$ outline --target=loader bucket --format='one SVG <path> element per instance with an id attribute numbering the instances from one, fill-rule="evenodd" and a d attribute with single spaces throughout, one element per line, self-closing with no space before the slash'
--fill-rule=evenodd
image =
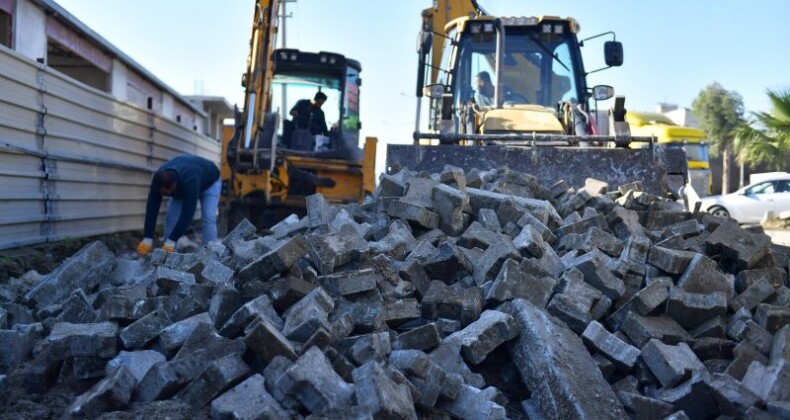
<path id="1" fill-rule="evenodd" d="M 401 168 L 441 172 L 445 165 L 457 166 L 467 171 L 471 169 L 486 170 L 504 167 L 536 176 L 545 186 L 563 179 L 576 189 L 583 187 L 587 178 L 594 178 L 609 183 L 610 189 L 629 182 L 640 181 L 648 193 L 664 196 L 668 191 L 677 195 L 678 190 L 686 181 L 688 169 L 684 150 L 658 147 L 641 149 L 590 147 L 551 147 L 547 146 L 517 147 L 494 145 L 476 147 L 453 145 L 424 146 L 420 145 L 400 145 L 390 144 L 387 151 L 387 172 L 395 172 Z"/>

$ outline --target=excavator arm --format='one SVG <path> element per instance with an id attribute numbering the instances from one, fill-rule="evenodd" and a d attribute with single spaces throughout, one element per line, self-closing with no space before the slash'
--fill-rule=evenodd
<path id="1" fill-rule="evenodd" d="M 276 41 L 278 16 L 281 0 L 256 0 L 252 29 L 250 52 L 248 57 L 247 70 L 244 76 L 243 85 L 246 89 L 245 94 L 244 110 L 242 116 L 241 129 L 243 130 L 240 140 L 236 145 L 237 150 L 247 149 L 252 152 L 253 162 L 252 167 L 258 168 L 258 155 L 257 151 L 261 138 L 268 137 L 260 135 L 269 127 L 264 122 L 271 111 L 272 84 L 274 67 L 273 62 L 273 57 Z M 262 144 L 263 148 L 271 148 L 271 144 Z"/>
<path id="2" fill-rule="evenodd" d="M 423 33 L 428 34 L 443 34 L 445 25 L 456 18 L 472 15 L 488 15 L 478 4 L 477 0 L 434 0 L 434 6 L 423 10 L 422 14 L 423 26 Z M 438 74 L 442 58 L 444 37 L 440 36 L 432 36 L 430 42 L 431 62 L 430 83 L 436 83 L 438 79 Z M 429 51 L 423 51 L 427 55 Z"/>

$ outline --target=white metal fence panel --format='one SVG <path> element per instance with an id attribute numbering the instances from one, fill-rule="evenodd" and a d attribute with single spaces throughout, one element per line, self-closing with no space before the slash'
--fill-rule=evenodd
<path id="1" fill-rule="evenodd" d="M 130 103 L 126 103 L 28 59 L 0 45 L 0 249 L 66 238 L 109 233 L 142 228 L 150 174 L 166 160 L 181 154 L 193 154 L 219 162 L 220 143 L 176 122 Z"/>

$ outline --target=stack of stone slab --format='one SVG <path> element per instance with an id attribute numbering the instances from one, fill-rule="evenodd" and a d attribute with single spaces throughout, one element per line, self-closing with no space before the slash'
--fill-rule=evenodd
<path id="1" fill-rule="evenodd" d="M 12 412 L 20 397 L 45 405 L 53 388 L 73 396 L 63 414 L 93 417 L 167 399 L 216 418 L 518 418 L 788 418 L 790 414 L 790 290 L 787 286 L 788 255 L 758 229 L 741 229 L 734 221 L 685 212 L 677 203 L 643 193 L 638 183 L 613 188 L 593 179 L 580 189 L 504 169 L 466 172 L 448 166 L 441 174 L 401 172 L 382 176 L 374 196 L 363 204 L 332 206 L 320 195 L 310 196 L 305 217 L 290 216 L 262 236 L 245 220 L 226 237 L 191 254 L 157 252 L 142 261 L 118 259 L 100 242 L 89 244 L 25 294 L 0 304 L 0 383 L 7 412 Z"/>

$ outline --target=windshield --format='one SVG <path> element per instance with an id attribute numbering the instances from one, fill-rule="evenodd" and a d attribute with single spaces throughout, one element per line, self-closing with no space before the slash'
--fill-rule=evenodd
<path id="1" fill-rule="evenodd" d="M 706 144 L 698 144 L 670 144 L 666 146 L 672 148 L 681 148 L 685 150 L 687 157 L 687 161 L 700 162 L 709 162 L 708 152 L 709 146 Z"/>
<path id="2" fill-rule="evenodd" d="M 544 33 L 540 30 L 541 26 L 532 27 L 507 27 L 501 80 L 503 85 L 502 97 L 505 104 L 536 104 L 552 107 L 559 101 L 580 100 L 581 95 L 577 80 L 582 80 L 581 64 L 573 53 L 576 40 L 566 26 L 562 34 Z M 485 82 L 479 82 L 481 73 L 486 73 L 495 85 L 496 47 L 496 33 L 465 33 L 461 36 L 458 63 L 454 81 L 457 100 L 465 102 L 473 99 L 481 106 L 492 104 L 493 91 L 486 89 Z"/>
<path id="3" fill-rule="evenodd" d="M 308 76 L 302 75 L 296 76 L 279 74 L 274 76 L 272 94 L 272 108 L 278 110 L 280 117 L 280 123 L 278 129 L 278 137 L 282 144 L 284 132 L 288 133 L 298 125 L 310 125 L 311 109 L 309 103 L 319 91 L 326 95 L 327 99 L 320 109 L 323 112 L 327 130 L 331 128 L 340 121 L 340 103 L 342 97 L 339 80 L 335 78 L 328 78 L 324 76 Z M 306 110 L 305 121 L 301 122 L 295 116 L 296 112 L 291 112 L 299 109 Z"/>

